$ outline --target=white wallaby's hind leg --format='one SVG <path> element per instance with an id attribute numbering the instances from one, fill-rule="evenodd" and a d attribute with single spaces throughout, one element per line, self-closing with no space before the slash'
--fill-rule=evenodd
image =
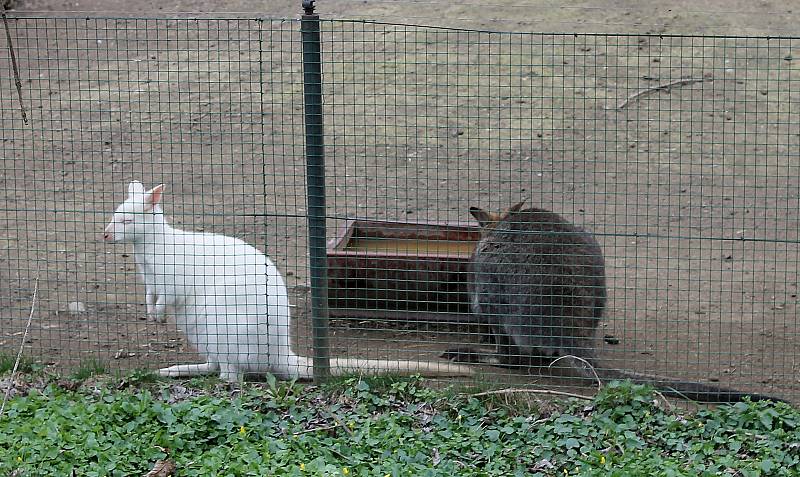
<path id="1" fill-rule="evenodd" d="M 282 356 L 277 363 L 273 363 L 270 367 L 270 372 L 277 377 L 281 379 L 291 379 L 308 380 L 313 379 L 313 363 L 311 358 L 296 355 L 292 354 Z"/>
<path id="2" fill-rule="evenodd" d="M 200 364 L 194 364 L 176 365 L 160 369 L 158 373 L 160 377 L 191 377 L 195 376 L 213 374 L 219 371 L 220 367 L 218 363 L 204 363 Z"/>
<path id="3" fill-rule="evenodd" d="M 243 381 L 244 377 L 244 373 L 241 372 L 239 368 L 234 365 L 230 363 L 220 363 L 219 368 L 219 375 L 220 379 L 232 383 L 237 383 Z"/>

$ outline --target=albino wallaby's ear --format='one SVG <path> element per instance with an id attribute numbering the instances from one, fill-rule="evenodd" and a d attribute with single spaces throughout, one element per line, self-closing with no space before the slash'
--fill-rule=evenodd
<path id="1" fill-rule="evenodd" d="M 128 195 L 140 194 L 145 192 L 144 186 L 141 182 L 137 181 L 134 180 L 129 183 L 128 190 Z"/>
<path id="2" fill-rule="evenodd" d="M 508 208 L 506 214 L 504 215 L 507 215 L 514 212 L 518 212 L 526 202 L 526 199 L 523 199 L 522 201 Z"/>
<path id="3" fill-rule="evenodd" d="M 144 203 L 145 203 L 145 208 L 147 211 L 152 210 L 155 206 L 159 204 L 162 198 L 164 188 L 164 184 L 161 184 L 146 192 Z"/>
<path id="4" fill-rule="evenodd" d="M 493 223 L 497 221 L 497 217 L 493 214 L 486 211 L 478 207 L 470 207 L 469 211 L 474 218 L 478 221 L 481 227 L 485 228 Z"/>

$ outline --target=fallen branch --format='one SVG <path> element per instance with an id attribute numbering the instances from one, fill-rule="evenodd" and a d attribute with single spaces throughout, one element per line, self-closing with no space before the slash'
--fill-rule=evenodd
<path id="1" fill-rule="evenodd" d="M 506 389 L 496 390 L 482 392 L 470 395 L 472 397 L 477 397 L 491 395 L 511 394 L 518 393 L 526 393 L 552 395 L 576 398 L 589 401 L 593 400 L 593 397 L 586 396 L 569 392 L 531 388 L 510 388 Z"/>
<path id="2" fill-rule="evenodd" d="M 14 48 L 13 47 L 11 34 L 6 13 L 6 8 L 4 2 L 1 15 L 4 25 L 12 67 L 16 88 L 20 104 L 21 113 L 24 124 L 28 124 L 27 113 L 23 102 L 22 91 L 22 86 L 20 78 L 19 71 Z"/>
<path id="3" fill-rule="evenodd" d="M 677 80 L 657 85 L 640 91 L 630 96 L 617 107 L 620 111 L 632 102 L 652 93 L 657 91 L 668 90 L 677 86 L 683 86 L 706 81 L 709 78 L 690 78 L 686 79 Z"/>
<path id="4" fill-rule="evenodd" d="M 291 435 L 295 436 L 313 432 L 320 431 L 335 429 L 335 428 L 342 427 L 348 434 L 353 435 L 353 430 L 335 414 L 332 414 L 331 417 L 336 423 L 331 425 L 316 427 L 295 432 Z"/>
<path id="5" fill-rule="evenodd" d="M 26 342 L 34 313 L 37 299 L 38 289 L 38 276 L 36 277 L 30 312 L 20 345 L 19 350 L 12 370 L 10 382 L 13 383 L 18 370 L 19 364 L 21 360 L 25 342 Z M 11 386 L 9 386 L 6 391 L 2 404 L 0 407 L 0 419 L 3 416 L 4 410 L 10 395 L 11 390 Z"/>
<path id="6" fill-rule="evenodd" d="M 354 433 L 352 429 L 335 414 L 330 415 L 336 423 L 338 423 L 340 427 L 344 428 L 344 429 L 348 434 L 353 435 Z"/>
<path id="7" fill-rule="evenodd" d="M 669 411 L 673 411 L 673 407 L 672 405 L 664 395 L 663 393 L 656 389 L 652 390 L 664 403 Z"/>

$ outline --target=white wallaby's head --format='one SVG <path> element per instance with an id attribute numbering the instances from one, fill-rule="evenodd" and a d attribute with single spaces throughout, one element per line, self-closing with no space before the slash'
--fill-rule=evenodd
<path id="1" fill-rule="evenodd" d="M 146 235 L 156 233 L 156 229 L 164 225 L 163 211 L 160 206 L 164 185 L 160 184 L 147 192 L 140 181 L 132 181 L 128 187 L 128 198 L 117 207 L 110 222 L 104 230 L 104 238 L 106 242 L 135 242 L 143 239 Z"/>

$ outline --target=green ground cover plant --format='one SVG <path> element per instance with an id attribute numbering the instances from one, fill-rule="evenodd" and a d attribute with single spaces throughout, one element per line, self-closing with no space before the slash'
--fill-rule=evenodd
<path id="1" fill-rule="evenodd" d="M 12 381 L 7 374 L 0 381 L 13 394 L 0 421 L 0 476 L 78 475 L 91 476 L 143 475 L 160 462 L 171 462 L 181 476 L 277 475 L 282 476 L 630 476 L 787 476 L 800 474 L 800 414 L 788 404 L 748 403 L 689 411 L 669 405 L 646 388 L 625 383 L 608 384 L 593 401 L 571 400 L 553 402 L 526 394 L 525 399 L 430 387 L 420 378 L 343 379 L 323 386 L 268 381 L 232 387 L 214 380 L 163 381 L 141 371 L 124 377 L 92 376 L 84 380 L 25 374 Z"/>

